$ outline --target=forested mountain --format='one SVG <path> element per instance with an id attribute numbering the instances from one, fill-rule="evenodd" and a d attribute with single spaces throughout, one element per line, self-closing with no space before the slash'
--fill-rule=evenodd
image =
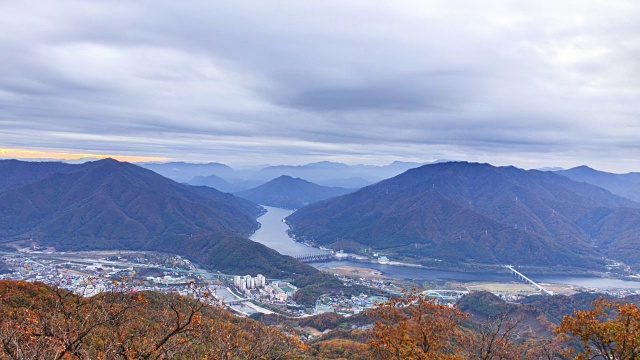
<path id="1" fill-rule="evenodd" d="M 488 164 L 450 162 L 423 166 L 347 195 L 314 204 L 299 210 L 286 219 L 297 237 L 316 240 L 319 244 L 338 247 L 346 241 L 421 260 L 429 258 L 454 262 L 474 262 L 500 264 L 559 265 L 589 268 L 601 267 L 603 255 L 623 260 L 640 267 L 640 205 L 590 184 L 576 182 L 558 174 L 533 170 L 527 171 L 513 167 L 495 167 Z"/>
<path id="2" fill-rule="evenodd" d="M 358 177 L 352 177 L 348 178 L 343 178 L 324 180 L 317 183 L 318 185 L 334 187 L 338 187 L 354 189 L 358 189 L 372 184 L 372 182 Z"/>
<path id="3" fill-rule="evenodd" d="M 43 173 L 37 163 L 16 163 L 26 174 L 28 166 L 33 165 L 35 175 L 23 177 L 29 181 L 0 190 L 0 237 L 4 243 L 20 241 L 54 247 L 58 250 L 86 250 L 109 249 L 155 250 L 180 254 L 191 258 L 208 267 L 224 271 L 256 270 L 265 274 L 280 275 L 304 272 L 315 273 L 314 269 L 245 238 L 259 227 L 255 218 L 263 211 L 258 205 L 208 187 L 195 187 L 178 183 L 135 165 L 107 159 L 64 168 L 64 172 Z"/>
<path id="4" fill-rule="evenodd" d="M 346 194 L 354 190 L 351 189 L 321 186 L 299 178 L 293 178 L 289 176 L 283 175 L 255 188 L 235 193 L 238 196 L 259 204 L 283 208 L 292 209 L 300 208 L 314 202 Z"/>
<path id="5" fill-rule="evenodd" d="M 576 181 L 589 183 L 601 187 L 610 191 L 615 194 L 628 198 L 635 201 L 640 201 L 640 173 L 636 172 L 621 174 L 610 173 L 596 170 L 586 166 L 581 166 L 570 169 L 556 172 L 568 177 Z"/>
<path id="6" fill-rule="evenodd" d="M 54 172 L 58 172 L 62 173 L 75 170 L 76 166 L 75 165 L 59 162 L 27 162 L 26 161 L 13 160 L 0 160 L 0 186 L 0 190 L 10 186 L 24 184 L 35 180 L 47 174 Z"/>

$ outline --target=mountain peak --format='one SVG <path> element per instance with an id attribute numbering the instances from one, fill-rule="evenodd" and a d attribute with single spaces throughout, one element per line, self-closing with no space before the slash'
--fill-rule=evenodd
<path id="1" fill-rule="evenodd" d="M 237 195 L 254 202 L 265 205 L 291 209 L 296 209 L 317 201 L 345 194 L 351 191 L 350 189 L 322 186 L 300 178 L 296 178 L 286 175 L 282 175 L 270 181 L 255 188 L 235 193 Z"/>
<path id="2" fill-rule="evenodd" d="M 572 170 L 589 171 L 599 171 L 597 170 L 592 168 L 586 165 L 582 165 L 575 167 L 568 170 Z"/>
<path id="3" fill-rule="evenodd" d="M 105 176 L 110 175 L 116 175 L 124 173 L 128 170 L 137 169 L 141 171 L 146 171 L 146 170 L 138 166 L 131 164 L 127 162 L 122 162 L 112 158 L 107 158 L 89 162 L 78 164 L 78 170 L 87 170 L 93 172 L 97 172 Z"/>
<path id="4" fill-rule="evenodd" d="M 312 183 L 308 181 L 298 177 L 294 177 L 287 175 L 282 175 L 270 181 L 277 183 L 281 183 L 288 184 L 296 182 L 310 183 L 311 185 Z"/>
<path id="5" fill-rule="evenodd" d="M 592 184 L 608 190 L 615 194 L 625 197 L 640 203 L 640 173 L 632 173 L 620 174 L 607 172 L 598 170 L 583 165 L 559 172 L 559 173 L 573 180 Z"/>
<path id="6" fill-rule="evenodd" d="M 0 169 L 11 175 L 25 173 L 11 178 L 20 179 L 4 189 L 0 178 L 0 236 L 4 241 L 25 242 L 25 234 L 33 235 L 42 246 L 51 246 L 59 250 L 149 250 L 180 254 L 191 258 L 206 267 L 223 271 L 260 272 L 276 275 L 317 271 L 312 268 L 297 264 L 273 251 L 244 237 L 259 228 L 254 218 L 262 212 L 257 205 L 213 189 L 180 184 L 136 165 L 111 159 L 105 159 L 76 165 L 59 163 L 54 166 L 38 163 L 8 163 Z M 238 260 L 241 256 L 252 259 L 243 263 Z"/>
<path id="7" fill-rule="evenodd" d="M 483 262 L 497 264 L 517 261 L 521 264 L 543 265 L 578 264 L 584 267 L 601 265 L 596 251 L 590 244 L 600 241 L 599 234 L 592 226 L 600 221 L 618 219 L 625 215 L 640 222 L 640 210 L 630 209 L 623 215 L 619 209 L 639 206 L 628 200 L 614 195 L 605 190 L 589 184 L 576 182 L 555 173 L 523 170 L 512 166 L 498 167 L 487 164 L 458 161 L 424 165 L 350 194 L 305 207 L 287 217 L 295 236 L 311 238 L 322 245 L 329 246 L 342 237 L 366 246 L 393 251 L 398 255 L 455 261 Z M 602 218 L 616 211 L 621 214 L 607 219 Z"/>
<path id="8" fill-rule="evenodd" d="M 79 165 L 83 166 L 81 165 L 93 166 L 94 168 L 103 167 L 113 167 L 111 168 L 122 166 L 120 165 L 125 164 L 125 162 L 121 162 L 115 159 L 111 158 L 106 158 L 98 160 L 89 162 L 82 164 Z"/>

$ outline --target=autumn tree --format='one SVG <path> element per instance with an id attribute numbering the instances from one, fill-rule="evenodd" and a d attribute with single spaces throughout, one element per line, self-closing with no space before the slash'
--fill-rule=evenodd
<path id="1" fill-rule="evenodd" d="M 472 340 L 468 349 L 469 357 L 480 360 L 507 360 L 520 359 L 522 350 L 516 343 L 516 327 L 519 325 L 520 319 L 514 315 L 511 308 L 503 306 L 498 313 L 488 318 L 484 321 L 478 324 L 475 331 L 471 336 Z"/>
<path id="2" fill-rule="evenodd" d="M 249 360 L 266 359 L 292 359 L 303 358 L 306 347 L 294 336 L 289 336 L 277 328 L 266 326 L 250 319 L 233 317 L 229 312 L 224 312 L 215 317 L 214 321 L 209 315 L 200 328 L 201 335 L 200 340 L 207 348 L 205 353 L 196 358 L 221 360 L 234 359 L 245 359 Z"/>
<path id="3" fill-rule="evenodd" d="M 371 359 L 371 354 L 369 346 L 364 343 L 358 342 L 348 339 L 332 339 L 330 340 L 322 341 L 313 345 L 314 350 L 314 354 L 317 358 L 326 359 L 338 359 L 361 360 L 367 360 Z"/>
<path id="4" fill-rule="evenodd" d="M 602 298 L 595 301 L 593 309 L 585 310 L 575 310 L 573 316 L 565 316 L 556 330 L 569 345 L 565 351 L 565 355 L 579 360 L 586 359 L 627 360 L 640 359 L 640 312 L 635 304 L 610 302 Z"/>
<path id="5" fill-rule="evenodd" d="M 94 342 L 91 347 L 93 351 L 92 358 L 148 359 L 171 358 L 176 358 L 183 353 L 198 339 L 203 310 L 207 304 L 195 299 L 174 294 L 161 294 L 149 292 L 132 294 L 128 296 L 135 298 L 138 306 L 128 313 L 98 329 L 91 338 Z M 106 299 L 114 294 L 105 294 Z"/>
<path id="6" fill-rule="evenodd" d="M 378 306 L 374 313 L 376 320 L 372 333 L 373 338 L 369 343 L 376 357 L 383 359 L 463 359 L 460 354 L 464 353 L 464 345 L 468 340 L 463 330 L 458 324 L 469 316 L 458 309 L 437 303 L 435 299 L 425 297 L 416 291 L 412 291 L 399 298 L 392 298 L 387 302 Z"/>
<path id="7" fill-rule="evenodd" d="M 250 319 L 242 319 L 232 315 L 222 307 L 208 305 L 199 300 L 174 294 L 163 294 L 151 292 L 137 293 L 120 284 L 111 292 L 85 297 L 57 288 L 38 283 L 0 281 L 0 359 L 195 359 L 295 359 L 303 356 L 304 346 L 293 336 L 289 336 L 278 329 L 266 326 Z M 206 299 L 207 293 L 198 295 Z"/>
<path id="8" fill-rule="evenodd" d="M 48 354 L 50 359 L 81 358 L 91 357 L 86 344 L 99 328 L 119 322 L 131 310 L 141 305 L 140 299 L 125 292 L 123 287 L 118 285 L 114 292 L 100 294 L 88 299 L 57 287 L 50 288 L 42 284 L 32 284 L 25 282 L 14 282 L 2 281 L 0 285 L 0 316 L 3 320 L 0 326 L 0 339 L 4 353 L 12 359 L 34 358 L 42 354 Z"/>

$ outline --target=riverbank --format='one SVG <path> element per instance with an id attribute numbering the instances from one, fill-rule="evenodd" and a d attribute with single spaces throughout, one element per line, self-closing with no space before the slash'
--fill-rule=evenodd
<path id="1" fill-rule="evenodd" d="M 433 281 L 437 282 L 454 281 L 465 283 L 477 282 L 488 283 L 513 283 L 514 279 L 510 272 L 501 265 L 476 264 L 463 263 L 457 264 L 434 261 L 432 266 L 416 264 L 405 261 L 389 261 L 385 264 L 380 264 L 376 258 L 370 258 L 366 260 L 329 261 L 309 264 L 321 270 L 328 270 L 338 268 L 346 269 L 353 268 L 365 268 L 371 270 L 358 270 L 366 276 L 379 276 L 411 281 Z M 551 267 L 539 267 L 527 266 L 518 268 L 521 272 L 533 280 L 548 283 L 564 284 L 603 289 L 621 288 L 633 290 L 640 290 L 640 279 L 615 278 L 612 274 L 596 273 L 590 270 L 557 266 Z M 282 220 L 293 212 L 289 210 L 265 206 L 267 212 L 257 219 L 262 227 L 250 238 L 286 255 L 295 256 L 303 256 L 312 253 L 322 253 L 327 254 L 325 250 L 295 241 L 288 234 L 289 226 Z"/>

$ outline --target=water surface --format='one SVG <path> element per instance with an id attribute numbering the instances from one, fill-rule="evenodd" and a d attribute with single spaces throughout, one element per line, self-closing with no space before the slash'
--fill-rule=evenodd
<path id="1" fill-rule="evenodd" d="M 296 242 L 288 235 L 289 226 L 282 220 L 294 211 L 280 208 L 266 206 L 262 205 L 268 212 L 261 216 L 256 220 L 262 225 L 249 239 L 263 244 L 285 255 L 296 256 L 300 256 L 325 253 L 325 251 Z"/>
<path id="2" fill-rule="evenodd" d="M 427 269 L 372 263 L 365 263 L 349 261 L 332 261 L 309 264 L 324 271 L 337 266 L 351 266 L 376 269 L 381 271 L 387 276 L 399 279 L 424 280 L 433 281 L 443 280 L 465 282 L 511 282 L 515 279 L 508 273 L 494 273 L 478 272 L 474 273 Z M 250 238 L 286 255 L 297 256 L 324 253 L 324 251 L 294 241 L 288 234 L 289 226 L 282 220 L 294 211 L 274 207 L 264 206 L 267 212 L 257 219 L 261 226 Z M 546 275 L 524 274 L 534 281 L 539 282 L 574 285 L 608 290 L 621 289 L 640 290 L 640 282 L 598 277 L 572 276 L 564 275 Z"/>

